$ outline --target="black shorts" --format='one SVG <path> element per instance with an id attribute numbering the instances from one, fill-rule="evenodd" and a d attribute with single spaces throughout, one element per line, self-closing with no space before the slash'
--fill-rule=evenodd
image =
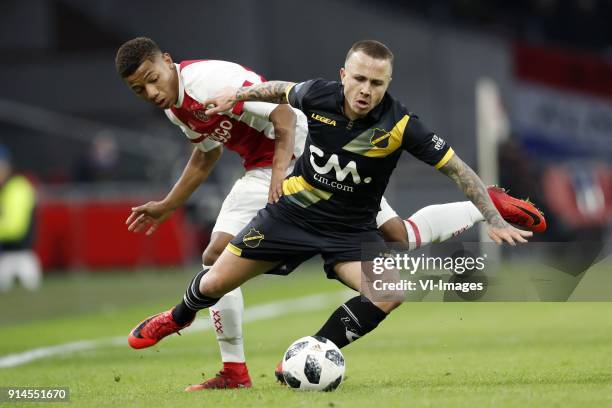
<path id="1" fill-rule="evenodd" d="M 315 226 L 304 227 L 296 223 L 276 205 L 268 204 L 264 209 L 260 210 L 245 228 L 235 236 L 228 246 L 228 250 L 236 255 L 249 259 L 268 261 L 274 262 L 278 261 L 279 265 L 266 273 L 272 274 L 287 275 L 302 263 L 317 254 L 321 254 L 324 261 L 324 267 L 327 277 L 331 279 L 337 278 L 334 267 L 338 262 L 353 261 L 370 261 L 386 248 L 385 242 L 378 229 L 370 230 L 345 232 L 339 231 L 316 231 Z M 367 244 L 367 250 L 362 250 L 362 244 Z"/>

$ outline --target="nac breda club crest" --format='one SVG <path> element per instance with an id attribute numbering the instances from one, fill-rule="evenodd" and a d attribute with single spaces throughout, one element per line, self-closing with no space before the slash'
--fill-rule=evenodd
<path id="1" fill-rule="evenodd" d="M 244 235 L 243 240 L 243 242 L 247 247 L 252 248 L 256 248 L 260 245 L 261 241 L 265 238 L 263 234 L 262 234 L 254 228 L 251 228 L 248 233 Z"/>
<path id="2" fill-rule="evenodd" d="M 387 148 L 389 145 L 389 141 L 391 136 L 390 133 L 383 129 L 375 128 L 373 131 L 372 135 L 370 139 L 370 144 L 375 147 L 381 149 Z"/>

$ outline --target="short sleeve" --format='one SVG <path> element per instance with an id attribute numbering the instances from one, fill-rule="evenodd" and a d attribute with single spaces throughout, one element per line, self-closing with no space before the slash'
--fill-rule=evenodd
<path id="1" fill-rule="evenodd" d="M 242 112 L 246 112 L 261 118 L 268 120 L 271 113 L 278 105 L 276 104 L 264 102 L 245 102 L 242 108 Z"/>
<path id="2" fill-rule="evenodd" d="M 446 141 L 427 128 L 419 119 L 416 115 L 411 115 L 403 134 L 402 143 L 404 149 L 420 160 L 433 166 L 438 169 L 445 165 L 455 153 Z"/>
<path id="3" fill-rule="evenodd" d="M 301 110 L 308 109 L 309 104 L 313 91 L 319 88 L 323 80 L 319 79 L 312 79 L 304 82 L 293 84 L 288 87 L 286 91 L 286 96 L 288 101 L 290 105 L 296 108 Z"/>
<path id="4" fill-rule="evenodd" d="M 206 138 L 200 142 L 194 143 L 196 147 L 200 150 L 204 152 L 208 152 L 222 145 L 222 143 L 213 140 L 209 138 Z"/>

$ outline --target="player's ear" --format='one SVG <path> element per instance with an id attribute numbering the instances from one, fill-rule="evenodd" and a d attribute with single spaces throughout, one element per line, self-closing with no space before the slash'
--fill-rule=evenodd
<path id="1" fill-rule="evenodd" d="M 174 65 L 172 58 L 169 53 L 163 53 L 162 56 L 163 61 L 170 67 L 173 67 Z"/>
<path id="2" fill-rule="evenodd" d="M 340 76 L 340 78 L 343 85 L 346 75 L 346 71 L 344 67 L 341 67 L 339 72 Z"/>

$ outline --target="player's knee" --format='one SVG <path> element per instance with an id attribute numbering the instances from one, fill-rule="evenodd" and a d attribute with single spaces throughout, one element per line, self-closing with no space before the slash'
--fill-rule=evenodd
<path id="1" fill-rule="evenodd" d="M 216 276 L 211 276 L 207 274 L 201 279 L 199 288 L 202 295 L 212 298 L 220 298 L 224 296 L 227 292 L 225 285 L 222 279 Z"/>
<path id="2" fill-rule="evenodd" d="M 384 224 L 382 224 L 379 228 L 387 242 L 391 242 L 398 243 L 406 245 L 408 244 L 408 236 L 406 227 L 403 220 L 398 216 L 388 219 Z"/>

